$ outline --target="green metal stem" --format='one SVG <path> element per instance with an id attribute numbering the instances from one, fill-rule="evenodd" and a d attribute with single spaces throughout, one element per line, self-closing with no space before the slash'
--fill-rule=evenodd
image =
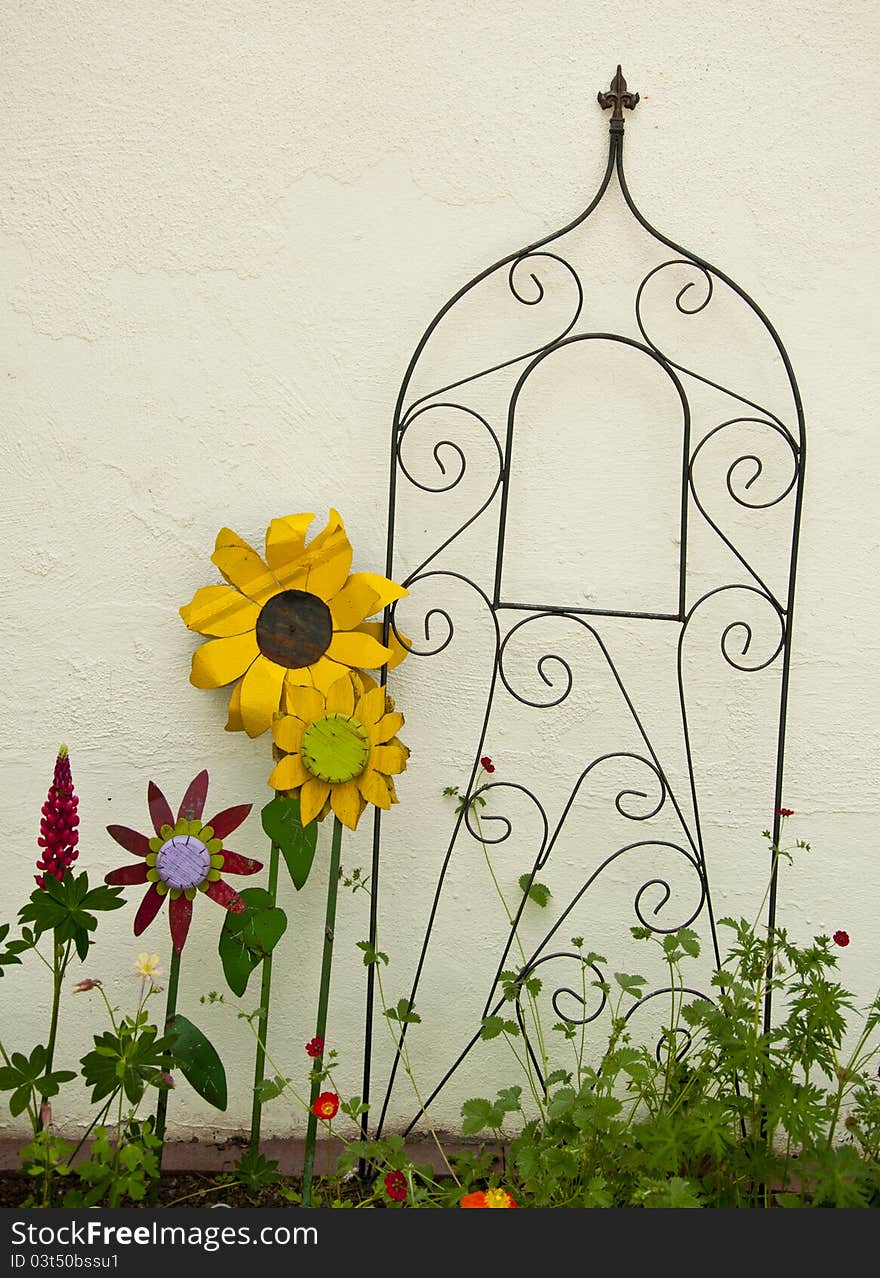
<path id="1" fill-rule="evenodd" d="M 270 951 L 263 959 L 260 1001 L 260 1013 L 257 1024 L 257 1042 L 255 1060 L 250 1145 L 251 1151 L 257 1152 L 259 1148 L 261 1124 L 261 1116 L 263 1103 L 260 1097 L 261 1086 L 264 1080 L 272 974 L 272 954 Z M 272 909 L 276 906 L 280 854 L 278 846 L 272 843 L 270 855 L 268 885 Z"/>
<path id="2" fill-rule="evenodd" d="M 177 999 L 181 958 L 181 952 L 173 948 L 172 951 L 166 1000 L 165 1025 L 165 1030 L 167 1034 L 168 1026 L 176 1012 Z M 155 1134 L 160 1142 L 164 1142 L 168 1096 L 168 1088 L 161 1088 L 156 1108 Z M 161 1163 L 161 1147 L 160 1149 L 160 1165 Z"/>
<path id="3" fill-rule="evenodd" d="M 334 817 L 324 936 L 321 980 L 315 1036 L 320 1039 L 325 1039 L 329 997 L 342 835 L 342 824 Z M 320 1083 L 319 1075 L 323 1067 L 323 1055 L 315 1059 L 314 1074 L 311 1085 L 304 1162 L 302 1207 L 310 1207 L 318 1119 L 313 1107 L 318 1096 Z"/>

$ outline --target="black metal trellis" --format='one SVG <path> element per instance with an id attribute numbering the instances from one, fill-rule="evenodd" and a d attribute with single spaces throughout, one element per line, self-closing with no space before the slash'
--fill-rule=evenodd
<path id="1" fill-rule="evenodd" d="M 517 795 L 532 808 L 542 832 L 530 878 L 550 861 L 579 795 L 592 779 L 613 766 L 642 772 L 643 782 L 618 784 L 613 806 L 622 819 L 649 823 L 662 812 L 676 835 L 629 840 L 605 853 L 516 972 L 521 983 L 537 971 L 544 977 L 562 962 L 581 962 L 579 953 L 559 947 L 555 936 L 606 870 L 621 859 L 650 853 L 674 856 L 693 878 L 697 901 L 668 928 L 660 916 L 672 892 L 667 876 L 650 874 L 634 893 L 634 918 L 657 932 L 669 932 L 700 917 L 709 929 L 716 964 L 720 961 L 688 707 L 689 637 L 715 611 L 731 614 L 716 638 L 726 667 L 741 674 L 770 670 L 776 757 L 766 791 L 774 846 L 779 840 L 796 561 L 804 477 L 805 442 L 802 404 L 790 360 L 774 328 L 755 301 L 723 272 L 658 232 L 636 207 L 623 168 L 624 113 L 638 104 L 618 68 L 609 90 L 597 96 L 603 110 L 611 110 L 608 162 L 597 193 L 584 212 L 562 230 L 502 259 L 467 283 L 434 317 L 408 363 L 393 421 L 386 572 L 419 596 L 434 589 L 439 601 L 423 608 L 424 639 L 405 639 L 412 622 L 397 624 L 393 609 L 386 619 L 419 663 L 439 656 L 453 640 L 456 622 L 442 595 L 454 582 L 482 613 L 495 644 L 480 730 L 473 744 L 466 799 L 492 791 L 491 833 L 476 828 L 469 801 L 459 811 L 439 866 L 421 946 L 407 993 L 415 1005 L 430 957 L 435 922 L 457 840 L 469 837 L 500 845 L 511 836 L 512 822 L 496 805 Z M 515 472 L 518 412 L 537 379 L 601 354 L 640 362 L 656 376 L 680 416 L 680 442 L 674 458 L 680 485 L 675 510 L 679 548 L 674 588 L 661 608 L 653 595 L 640 607 L 599 607 L 586 600 L 509 599 L 505 584 L 512 487 Z M 617 705 L 629 724 L 629 736 L 582 761 L 555 821 L 534 788 L 507 780 L 474 789 L 491 715 L 502 699 L 550 716 L 566 703 L 577 681 L 571 659 L 559 653 L 555 640 L 535 661 L 540 695 L 522 688 L 510 657 L 521 641 L 552 622 L 568 628 L 602 665 Z M 651 294 L 665 281 L 676 282 L 675 311 L 683 320 L 704 313 L 723 288 L 758 320 L 784 373 L 789 403 L 781 413 L 671 357 L 653 331 L 647 312 Z M 500 284 L 512 308 L 549 306 L 553 288 L 570 299 L 566 322 L 535 346 L 442 383 L 431 391 L 413 391 L 430 340 L 481 288 Z M 572 240 L 599 206 L 615 177 L 627 211 L 653 244 L 672 252 L 644 273 L 634 292 L 631 332 L 597 326 L 585 303 L 585 282 L 569 259 Z M 397 527 L 404 489 L 442 499 L 460 488 L 468 470 L 467 449 L 454 438 L 429 438 L 433 480 L 419 479 L 406 456 L 409 435 L 434 421 L 456 418 L 484 443 L 496 469 L 475 509 L 442 533 L 414 569 L 402 574 Z M 623 620 L 674 634 L 676 693 L 687 780 L 676 787 L 615 658 L 618 640 L 608 628 Z M 746 442 L 736 445 L 723 473 L 723 491 L 740 517 L 780 508 L 786 533 L 775 540 L 781 567 L 775 587 L 736 527 L 725 526 L 706 491 L 705 467 L 718 474 L 712 452 L 738 434 Z M 480 519 L 495 537 L 494 570 L 482 580 L 453 561 L 457 542 Z M 723 547 L 727 567 L 699 585 L 688 553 L 697 524 Z M 589 1011 L 579 992 L 549 980 L 556 1015 L 574 1025 L 595 1022 L 606 1002 Z M 504 1004 L 501 983 L 525 902 L 522 897 L 498 962 L 482 1015 L 496 1014 Z M 375 974 L 368 968 L 363 1091 L 365 1102 L 373 1091 Z M 373 840 L 370 940 L 375 946 L 381 907 L 381 812 L 376 809 Z M 467 1042 L 442 1067 L 425 1105 L 436 1097 L 481 1038 L 479 1017 Z M 398 1057 L 363 1126 L 381 1133 L 397 1078 Z M 489 412 L 483 403 L 483 388 L 491 383 L 504 401 L 504 411 Z M 516 1014 L 537 1076 L 542 1073 L 519 1002 Z M 774 875 L 767 904 L 767 923 L 775 921 L 777 886 Z M 663 991 L 655 988 L 632 1007 L 629 1016 Z M 771 640 L 761 635 L 760 615 L 771 620 Z M 649 909 L 650 892 L 660 893 L 660 904 Z M 771 1010 L 768 994 L 763 1016 L 769 1025 Z"/>

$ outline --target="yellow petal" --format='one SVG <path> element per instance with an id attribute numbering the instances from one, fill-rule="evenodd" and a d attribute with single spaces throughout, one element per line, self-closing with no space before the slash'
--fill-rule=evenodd
<path id="1" fill-rule="evenodd" d="M 412 645 L 411 639 L 404 635 L 398 636 L 393 627 L 389 625 L 388 641 L 387 645 L 392 654 L 387 663 L 389 671 L 396 668 L 410 652 Z M 381 643 L 383 638 L 383 622 L 364 622 L 356 628 L 360 632 L 371 636 Z"/>
<path id="2" fill-rule="evenodd" d="M 355 830 L 362 810 L 360 794 L 356 780 L 352 780 L 345 783 L 334 785 L 331 791 L 331 806 L 334 813 L 339 820 L 351 830 Z"/>
<path id="3" fill-rule="evenodd" d="M 223 528 L 218 534 L 212 561 L 229 583 L 237 588 L 257 604 L 263 604 L 279 592 L 278 583 L 260 556 L 231 529 Z"/>
<path id="4" fill-rule="evenodd" d="M 328 690 L 326 700 L 326 708 L 328 713 L 336 713 L 351 716 L 354 709 L 354 691 L 350 676 L 346 675 L 334 682 Z"/>
<path id="5" fill-rule="evenodd" d="M 300 798 L 301 820 L 303 825 L 308 825 L 321 811 L 329 796 L 330 788 L 328 783 L 310 776 L 300 789 Z"/>
<path id="6" fill-rule="evenodd" d="M 382 777 L 372 769 L 368 767 L 356 781 L 363 797 L 369 802 L 385 810 L 389 809 L 391 805 L 391 800 L 387 785 Z"/>
<path id="7" fill-rule="evenodd" d="M 283 791 L 292 790 L 304 784 L 311 777 L 298 754 L 291 754 L 282 759 L 273 770 L 268 779 L 268 784 L 276 790 Z"/>
<path id="8" fill-rule="evenodd" d="M 348 586 L 354 583 L 367 587 L 377 595 L 377 604 L 371 611 L 363 614 L 363 616 L 370 616 L 383 609 L 389 604 L 408 595 L 408 590 L 404 587 L 385 577 L 372 573 L 360 572 L 350 575 Z"/>
<path id="9" fill-rule="evenodd" d="M 379 745 L 374 747 L 371 753 L 369 762 L 370 766 L 387 775 L 403 773 L 410 752 L 408 748 L 398 741 L 394 741 L 386 745 Z"/>
<path id="10" fill-rule="evenodd" d="M 265 541 L 266 560 L 273 572 L 289 570 L 301 555 L 305 547 L 306 532 L 314 519 L 314 513 L 304 513 L 273 519 L 267 530 Z"/>
<path id="11" fill-rule="evenodd" d="M 225 726 L 225 731 L 243 731 L 244 727 L 241 715 L 240 703 L 241 693 L 241 681 L 238 681 L 232 691 L 228 705 L 228 715 L 227 722 Z"/>
<path id="12" fill-rule="evenodd" d="M 285 669 L 261 655 L 253 663 L 242 681 L 241 694 L 241 712 L 244 729 L 252 739 L 264 732 L 271 724 L 274 716 L 279 709 L 285 673 Z"/>
<path id="13" fill-rule="evenodd" d="M 285 696 L 288 713 L 294 715 L 306 723 L 310 722 L 325 713 L 325 701 L 321 693 L 311 685 L 304 687 L 290 686 L 289 681 L 285 686 Z"/>
<path id="14" fill-rule="evenodd" d="M 243 674 L 260 653 L 253 631 L 241 635 L 215 639 L 201 645 L 193 655 L 190 680 L 193 685 L 200 688 L 218 687 L 232 682 Z"/>
<path id="15" fill-rule="evenodd" d="M 335 632 L 326 652 L 327 657 L 353 667 L 366 668 L 379 668 L 387 662 L 392 652 L 372 637 L 357 631 Z"/>
<path id="16" fill-rule="evenodd" d="M 361 722 L 370 727 L 377 725 L 381 720 L 386 712 L 386 694 L 384 688 L 376 685 L 363 696 L 357 707 L 357 716 Z"/>
<path id="17" fill-rule="evenodd" d="M 347 537 L 340 541 L 334 545 L 331 552 L 320 562 L 313 565 L 309 572 L 307 582 L 307 590 L 327 602 L 341 591 L 348 577 L 352 560 L 352 549 Z"/>
<path id="18" fill-rule="evenodd" d="M 285 681 L 285 693 L 299 687 L 312 687 L 312 679 L 310 669 L 308 666 L 288 669 Z"/>
<path id="19" fill-rule="evenodd" d="M 369 729 L 370 737 L 372 744 L 376 745 L 388 742 L 393 738 L 404 724 L 404 717 L 399 713 L 386 713 L 376 726 Z"/>
<path id="20" fill-rule="evenodd" d="M 332 684 L 348 672 L 345 666 L 330 660 L 326 654 L 308 668 L 315 688 L 326 694 Z"/>
<path id="21" fill-rule="evenodd" d="M 274 742 L 279 748 L 287 753 L 297 753 L 301 745 L 304 728 L 303 721 L 291 715 L 285 715 L 275 719 L 272 729 Z"/>
<path id="22" fill-rule="evenodd" d="M 360 574 L 350 577 L 342 589 L 329 602 L 329 606 L 334 630 L 351 630 L 379 607 L 378 596 L 374 590 L 364 583 L 357 580 L 358 576 L 364 577 L 368 574 Z"/>
<path id="23" fill-rule="evenodd" d="M 259 610 L 259 606 L 230 586 L 219 585 L 200 588 L 195 593 L 191 602 L 178 610 L 187 627 L 201 634 L 223 637 L 238 635 L 255 628 Z"/>

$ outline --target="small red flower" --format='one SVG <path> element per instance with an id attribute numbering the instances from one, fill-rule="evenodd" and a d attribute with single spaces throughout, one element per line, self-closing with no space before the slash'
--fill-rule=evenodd
<path id="1" fill-rule="evenodd" d="M 838 930 L 833 935 L 832 939 L 839 947 L 845 947 L 849 945 L 850 941 L 849 934 L 843 930 Z"/>
<path id="2" fill-rule="evenodd" d="M 335 1092 L 324 1092 L 319 1095 L 312 1106 L 312 1112 L 318 1117 L 327 1120 L 332 1120 L 338 1111 L 340 1102 L 339 1097 Z"/>
<path id="3" fill-rule="evenodd" d="M 408 1192 L 407 1180 L 403 1172 L 399 1170 L 388 1172 L 384 1178 L 384 1185 L 387 1195 L 394 1201 L 406 1201 Z"/>
<path id="4" fill-rule="evenodd" d="M 41 810 L 40 836 L 36 842 L 43 851 L 35 866 L 41 873 L 33 877 L 40 888 L 45 887 L 45 875 L 49 873 L 61 881 L 78 856 L 78 799 L 74 792 L 67 746 L 62 744 L 59 749 L 55 765 L 53 781 Z"/>
<path id="5" fill-rule="evenodd" d="M 516 1208 L 517 1204 L 506 1190 L 499 1188 L 491 1188 L 485 1191 L 477 1191 L 464 1195 L 460 1203 L 460 1208 L 503 1208 Z"/>
<path id="6" fill-rule="evenodd" d="M 777 815 L 784 817 L 790 817 L 794 815 L 794 810 L 787 808 L 781 807 L 776 810 Z"/>
<path id="7" fill-rule="evenodd" d="M 320 1058 L 324 1049 L 325 1043 L 323 1038 L 315 1036 L 305 1046 L 305 1050 L 308 1056 L 312 1058 Z"/>
<path id="8" fill-rule="evenodd" d="M 486 755 L 481 758 L 480 762 L 483 769 L 489 774 L 494 773 L 495 767 L 490 756 Z"/>

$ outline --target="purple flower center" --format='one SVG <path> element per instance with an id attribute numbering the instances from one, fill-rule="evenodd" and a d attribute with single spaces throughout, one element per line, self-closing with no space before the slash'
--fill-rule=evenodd
<path id="1" fill-rule="evenodd" d="M 191 835 L 180 834 L 172 837 L 163 845 L 157 854 L 156 869 L 161 879 L 172 889 L 190 890 L 197 887 L 205 880 L 211 867 L 210 855 L 206 846 L 201 840 Z"/>

